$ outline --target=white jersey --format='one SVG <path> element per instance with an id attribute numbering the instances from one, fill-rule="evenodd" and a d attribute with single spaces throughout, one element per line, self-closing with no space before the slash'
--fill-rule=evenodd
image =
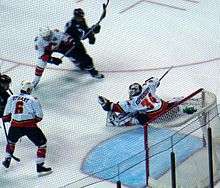
<path id="1" fill-rule="evenodd" d="M 160 109 L 162 105 L 162 101 L 156 94 L 156 88 L 157 88 L 159 84 L 159 80 L 155 78 L 146 82 L 142 87 L 142 93 L 137 96 L 136 96 L 129 100 L 123 102 L 119 102 L 120 107 L 127 113 L 131 113 L 139 111 L 149 112 L 153 112 L 158 110 Z"/>
<path id="2" fill-rule="evenodd" d="M 15 122 L 14 124 L 17 125 L 18 123 L 19 122 L 21 126 L 31 126 L 37 122 L 36 119 L 41 119 L 43 118 L 43 114 L 41 106 L 39 100 L 34 97 L 28 94 L 24 94 L 20 93 L 22 94 L 14 95 L 10 96 L 7 102 L 4 112 L 4 116 L 10 116 L 11 120 Z"/>
<path id="3" fill-rule="evenodd" d="M 51 39 L 48 41 L 44 39 L 45 38 L 39 36 L 35 38 L 35 49 L 36 49 L 38 53 L 38 57 L 40 60 L 42 56 L 46 53 L 49 53 L 47 54 L 51 55 L 53 51 L 59 51 L 61 46 L 59 45 L 64 44 L 71 42 L 72 41 L 69 41 L 74 39 L 69 35 L 65 33 L 61 32 L 57 30 L 54 30 L 52 33 Z"/>

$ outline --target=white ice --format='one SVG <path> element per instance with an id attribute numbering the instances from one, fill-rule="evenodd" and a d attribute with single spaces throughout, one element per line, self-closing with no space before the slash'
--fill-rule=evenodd
<path id="1" fill-rule="evenodd" d="M 34 159 L 36 148 L 24 137 L 17 145 L 15 155 L 21 157 L 21 163 L 13 162 L 10 168 L 6 171 L 1 166 L 0 171 L 1 187 L 60 187 L 86 176 L 80 172 L 80 166 L 83 159 L 92 147 L 101 141 L 122 130 L 109 129 L 105 127 L 106 114 L 97 103 L 97 96 L 102 95 L 114 101 L 127 99 L 127 90 L 129 85 L 134 82 L 141 82 L 152 76 L 159 77 L 165 72 L 167 68 L 173 65 L 174 67 L 162 81 L 157 93 L 162 97 L 185 96 L 200 88 L 204 88 L 216 94 L 220 102 L 220 32 L 220 2 L 216 0 L 156 0 L 152 1 L 144 0 L 128 0 L 120 1 L 110 0 L 106 18 L 101 22 L 102 30 L 96 37 L 96 44 L 92 46 L 85 40 L 85 45 L 89 53 L 93 58 L 96 68 L 105 74 L 105 79 L 101 81 L 93 79 L 88 75 L 77 72 L 71 62 L 64 58 L 63 64 L 58 67 L 49 64 L 38 88 L 33 94 L 38 97 L 42 104 L 44 112 L 44 119 L 39 125 L 48 138 L 48 150 L 46 164 L 52 167 L 54 172 L 48 176 L 40 178 L 36 176 Z M 1 24 L 0 35 L 1 48 L 0 59 L 1 71 L 11 76 L 13 80 L 11 88 L 15 93 L 19 91 L 19 85 L 22 80 L 32 80 L 34 73 L 34 67 L 36 60 L 36 56 L 34 48 L 34 39 L 38 33 L 39 27 L 46 26 L 63 30 L 65 23 L 72 18 L 73 9 L 80 7 L 84 9 L 90 26 L 97 22 L 102 12 L 102 4 L 106 1 L 73 0 L 75 1 L 43 0 L 34 1 L 30 0 L 0 0 L 0 20 Z M 2 128 L 0 140 L 0 156 L 3 160 L 5 142 L 4 133 Z M 89 187 L 117 187 L 111 183 L 105 182 Z M 83 186 L 79 184 L 72 184 L 73 188 Z"/>

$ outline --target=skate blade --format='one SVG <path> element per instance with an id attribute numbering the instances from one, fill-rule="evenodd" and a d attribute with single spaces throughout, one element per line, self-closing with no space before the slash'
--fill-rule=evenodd
<path id="1" fill-rule="evenodd" d="M 53 171 L 52 170 L 47 172 L 42 172 L 38 173 L 38 177 L 46 176 L 52 173 Z"/>

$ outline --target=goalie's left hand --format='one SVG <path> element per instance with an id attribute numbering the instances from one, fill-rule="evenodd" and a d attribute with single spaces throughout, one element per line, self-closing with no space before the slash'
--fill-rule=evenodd
<path id="1" fill-rule="evenodd" d="M 111 102 L 109 100 L 102 96 L 98 96 L 98 101 L 101 105 L 104 110 L 106 111 L 110 111 L 111 106 Z"/>

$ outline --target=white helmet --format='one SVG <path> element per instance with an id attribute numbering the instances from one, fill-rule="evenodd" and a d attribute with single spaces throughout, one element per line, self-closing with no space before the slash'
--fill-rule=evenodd
<path id="1" fill-rule="evenodd" d="M 34 86 L 33 86 L 32 82 L 23 80 L 21 83 L 21 89 L 19 90 L 25 91 L 30 94 L 31 93 Z"/>
<path id="2" fill-rule="evenodd" d="M 39 35 L 44 38 L 48 38 L 52 35 L 52 31 L 48 28 L 50 27 L 43 27 L 39 29 Z"/>

